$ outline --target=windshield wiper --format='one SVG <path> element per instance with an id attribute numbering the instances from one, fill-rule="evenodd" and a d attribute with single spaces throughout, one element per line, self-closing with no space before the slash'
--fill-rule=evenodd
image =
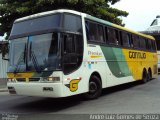
<path id="1" fill-rule="evenodd" d="M 34 52 L 33 50 L 32 52 L 32 41 L 30 44 L 30 57 L 33 63 L 34 67 L 37 72 L 40 72 L 41 68 L 40 70 L 39 64 L 37 60 L 37 58 Z"/>
<path id="2" fill-rule="evenodd" d="M 39 72 L 40 72 L 41 69 L 38 63 L 37 58 L 34 52 L 32 51 L 31 50 L 31 55 L 32 61 L 36 71 Z"/>

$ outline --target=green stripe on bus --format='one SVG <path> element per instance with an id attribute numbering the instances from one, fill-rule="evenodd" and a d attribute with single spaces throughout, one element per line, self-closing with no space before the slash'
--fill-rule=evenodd
<path id="1" fill-rule="evenodd" d="M 131 74 L 127 63 L 124 55 L 122 49 L 118 48 L 107 47 L 101 46 L 101 48 L 106 60 L 109 67 L 109 68 L 114 76 L 119 77 L 117 78 L 122 77 L 131 76 Z"/>

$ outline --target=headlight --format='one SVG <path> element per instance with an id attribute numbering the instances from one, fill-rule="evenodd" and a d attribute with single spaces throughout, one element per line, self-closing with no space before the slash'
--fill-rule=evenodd
<path id="1" fill-rule="evenodd" d="M 42 78 L 41 77 L 40 82 L 49 82 L 60 81 L 60 77 L 47 77 L 46 78 Z"/>
<path id="2" fill-rule="evenodd" d="M 15 82 L 17 81 L 13 78 L 7 78 L 7 81 L 10 82 Z"/>

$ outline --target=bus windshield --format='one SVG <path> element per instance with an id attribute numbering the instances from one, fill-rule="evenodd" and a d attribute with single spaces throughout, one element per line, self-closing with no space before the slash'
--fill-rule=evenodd
<path id="1" fill-rule="evenodd" d="M 49 34 L 45 34 L 32 36 L 21 38 L 16 39 L 11 41 L 11 50 L 10 50 L 12 53 L 10 57 L 10 63 L 9 72 L 14 72 L 33 71 L 39 71 L 54 70 L 59 69 L 58 50 L 58 33 L 47 33 Z"/>
<path id="2" fill-rule="evenodd" d="M 35 17 L 29 17 L 25 19 L 17 20 L 13 25 L 9 39 L 11 41 L 10 52 L 10 59 L 9 72 L 13 72 L 15 73 L 19 72 L 34 71 L 48 71 L 61 70 L 63 66 L 61 66 L 61 64 L 63 60 L 61 54 L 62 48 L 59 47 L 62 46 L 65 48 L 65 46 L 61 44 L 65 41 L 70 41 L 75 42 L 75 44 L 68 44 L 71 46 L 68 48 L 75 48 L 75 47 L 76 42 L 77 44 L 81 43 L 83 46 L 82 31 L 82 24 L 81 17 L 77 15 L 65 13 L 55 13 L 57 14 L 52 14 Z M 82 46 L 80 49 L 78 46 L 74 52 L 76 57 L 75 56 L 75 60 L 78 55 L 76 54 L 81 54 L 82 56 Z M 69 58 L 71 57 L 67 55 L 65 55 Z M 69 65 L 71 66 L 71 62 Z"/>

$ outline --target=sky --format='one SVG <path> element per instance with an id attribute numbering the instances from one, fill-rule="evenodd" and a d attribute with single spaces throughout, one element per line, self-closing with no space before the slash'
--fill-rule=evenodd
<path id="1" fill-rule="evenodd" d="M 160 15 L 160 0 L 120 0 L 120 2 L 118 2 L 114 5 L 112 7 L 122 10 L 126 11 L 130 14 L 126 17 L 122 17 L 123 21 L 124 24 L 125 22 L 125 27 L 136 31 L 143 31 L 147 29 L 155 18 L 156 18 L 157 15 Z"/>

